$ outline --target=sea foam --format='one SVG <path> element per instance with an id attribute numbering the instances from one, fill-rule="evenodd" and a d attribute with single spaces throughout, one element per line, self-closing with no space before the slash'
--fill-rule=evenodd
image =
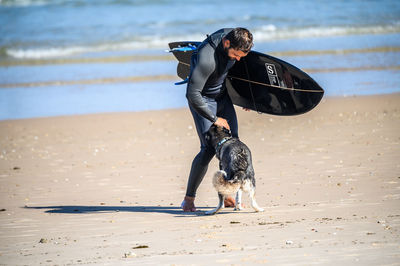
<path id="1" fill-rule="evenodd" d="M 20 59 L 40 59 L 71 56 L 88 53 L 111 51 L 139 50 L 152 49 L 166 49 L 168 42 L 179 41 L 201 41 L 205 39 L 207 33 L 195 33 L 193 34 L 188 34 L 165 36 L 159 34 L 135 37 L 128 41 L 81 45 L 77 45 L 54 47 L 17 48 L 9 47 L 5 48 L 5 52 L 7 56 Z M 301 39 L 317 37 L 325 37 L 349 35 L 400 33 L 400 22 L 389 25 L 352 26 L 316 27 L 294 28 L 279 28 L 271 23 L 254 29 L 249 29 L 253 32 L 255 43 L 267 42 L 284 39 Z"/>

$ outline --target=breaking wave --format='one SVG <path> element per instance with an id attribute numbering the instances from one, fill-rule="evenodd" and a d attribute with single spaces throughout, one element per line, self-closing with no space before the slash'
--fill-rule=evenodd
<path id="1" fill-rule="evenodd" d="M 0 47 L 0 50 L 3 55 L 19 59 L 35 59 L 63 57 L 95 52 L 134 50 L 159 49 L 166 49 L 169 42 L 180 40 L 195 40 L 202 41 L 205 37 L 205 33 L 197 33 L 195 34 L 189 34 L 169 36 L 165 36 L 159 35 L 136 37 L 129 41 L 116 42 L 93 44 L 83 44 L 67 46 L 22 48 L 12 47 Z M 273 24 L 265 25 L 259 28 L 251 29 L 253 33 L 255 41 L 259 43 L 279 40 L 284 39 L 298 39 L 318 37 L 324 37 L 350 35 L 375 34 L 388 34 L 400 32 L 400 23 L 395 23 L 390 25 L 360 26 L 345 26 L 323 27 L 295 28 L 279 28 Z"/>
<path id="2" fill-rule="evenodd" d="M 279 29 L 273 25 L 267 25 L 255 30 L 254 35 L 255 40 L 260 41 L 264 41 L 284 39 L 295 39 L 315 37 L 323 37 L 338 36 L 349 35 L 372 34 L 385 34 L 396 33 L 400 32 L 400 23 L 396 23 L 391 25 L 382 25 L 360 26 L 343 26 L 321 27 L 297 28 L 293 28 Z"/>

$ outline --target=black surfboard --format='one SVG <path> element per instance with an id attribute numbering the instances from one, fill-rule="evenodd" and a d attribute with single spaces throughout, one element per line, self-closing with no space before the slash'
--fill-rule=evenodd
<path id="1" fill-rule="evenodd" d="M 311 77 L 301 70 L 294 66 L 284 61 L 274 57 L 254 51 L 250 51 L 248 55 L 235 63 L 235 64 L 229 71 L 226 81 L 226 86 L 233 103 L 236 105 L 256 111 L 269 114 L 286 116 L 302 114 L 311 110 L 321 101 L 324 91 Z M 184 80 L 188 78 L 190 71 L 190 59 L 193 52 L 201 42 L 195 42 L 186 41 L 169 43 L 170 50 L 178 60 L 177 72 L 178 76 Z"/>

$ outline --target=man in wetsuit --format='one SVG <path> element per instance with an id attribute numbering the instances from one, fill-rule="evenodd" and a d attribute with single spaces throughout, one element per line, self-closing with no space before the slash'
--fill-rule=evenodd
<path id="1" fill-rule="evenodd" d="M 194 159 L 191 168 L 188 181 L 186 195 L 182 203 L 182 207 L 185 212 L 191 212 L 196 211 L 194 203 L 197 189 L 206 173 L 209 163 L 215 154 L 214 147 L 209 147 L 205 139 L 205 134 L 213 124 L 230 129 L 233 137 L 238 137 L 238 127 L 236 114 L 232 103 L 225 86 L 225 79 L 230 68 L 243 57 L 247 55 L 253 45 L 253 38 L 251 33 L 247 29 L 241 28 L 233 29 L 222 29 L 212 34 L 200 44 L 198 48 L 193 54 L 191 58 L 191 70 L 186 95 L 200 141 L 201 147 L 200 151 Z M 230 196 L 225 203 L 226 207 L 234 206 L 234 200 Z"/>

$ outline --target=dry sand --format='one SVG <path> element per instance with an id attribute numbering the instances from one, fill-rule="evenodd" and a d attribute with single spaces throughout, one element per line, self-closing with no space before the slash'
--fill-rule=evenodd
<path id="1" fill-rule="evenodd" d="M 327 98 L 314 110 L 298 117 L 277 117 L 238 110 L 241 139 L 252 149 L 257 182 L 257 201 L 267 211 L 256 214 L 247 206 L 241 213 L 228 208 L 214 216 L 204 216 L 201 211 L 208 210 L 217 205 L 217 196 L 211 184 L 212 173 L 218 168 L 215 158 L 199 190 L 196 202 L 199 213 L 182 213 L 179 207 L 184 195 L 189 167 L 199 145 L 191 117 L 187 109 L 134 113 L 103 114 L 8 121 L 0 121 L 0 265 L 64 265 L 87 264 L 117 265 L 126 264 L 230 265 L 268 263 L 272 265 L 400 265 L 400 94 L 394 95 L 339 98 Z M 245 195 L 244 203 L 248 206 L 249 202 Z"/>

